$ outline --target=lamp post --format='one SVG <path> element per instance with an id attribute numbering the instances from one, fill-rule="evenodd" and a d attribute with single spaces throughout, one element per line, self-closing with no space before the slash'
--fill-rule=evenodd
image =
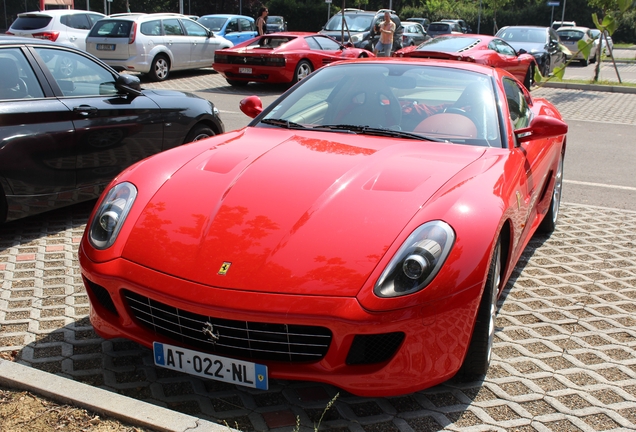
<path id="1" fill-rule="evenodd" d="M 564 0 L 564 4 L 562 12 L 562 16 L 561 23 L 565 22 L 564 21 L 564 18 L 566 6 L 566 0 Z"/>

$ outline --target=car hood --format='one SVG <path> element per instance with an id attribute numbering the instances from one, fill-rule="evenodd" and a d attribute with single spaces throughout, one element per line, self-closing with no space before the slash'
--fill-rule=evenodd
<path id="1" fill-rule="evenodd" d="M 241 131 L 220 136 L 189 145 L 201 146 L 204 150 L 176 171 L 163 185 L 145 205 L 128 238 L 122 254 L 125 259 L 170 275 L 211 286 L 265 292 L 342 296 L 355 296 L 390 246 L 425 203 L 456 174 L 484 154 L 484 148 L 404 139 L 395 139 L 339 133 L 307 132 L 265 128 L 247 128 Z M 148 173 L 141 171 L 138 180 L 130 179 L 143 187 L 143 179 Z"/>

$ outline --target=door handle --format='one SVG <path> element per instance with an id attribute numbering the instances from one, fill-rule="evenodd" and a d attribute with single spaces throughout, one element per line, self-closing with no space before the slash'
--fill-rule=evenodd
<path id="1" fill-rule="evenodd" d="M 98 108 L 91 106 L 85 105 L 81 105 L 73 108 L 73 112 L 74 112 L 80 115 L 80 116 L 87 117 L 95 115 L 98 111 Z"/>

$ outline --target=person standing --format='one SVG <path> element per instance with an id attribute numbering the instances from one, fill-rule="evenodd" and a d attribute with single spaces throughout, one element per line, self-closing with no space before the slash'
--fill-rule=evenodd
<path id="1" fill-rule="evenodd" d="M 258 35 L 264 35 L 266 32 L 266 21 L 268 13 L 268 9 L 265 7 L 261 7 L 259 11 L 259 15 L 256 21 L 257 31 L 258 29 Z"/>
<path id="2" fill-rule="evenodd" d="M 378 42 L 374 48 L 374 55 L 382 57 L 390 57 L 392 47 L 393 43 L 393 37 L 396 27 L 395 23 L 392 22 L 390 13 L 387 11 L 385 11 L 384 16 L 384 21 L 380 24 L 379 28 L 380 36 Z"/>

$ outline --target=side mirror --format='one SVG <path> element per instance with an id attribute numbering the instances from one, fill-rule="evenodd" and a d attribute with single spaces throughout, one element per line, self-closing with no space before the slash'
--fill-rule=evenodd
<path id="1" fill-rule="evenodd" d="M 525 54 L 528 52 L 524 49 L 522 48 L 517 51 L 517 55 Z"/>
<path id="2" fill-rule="evenodd" d="M 119 90 L 123 91 L 134 96 L 138 96 L 142 95 L 141 89 L 140 80 L 137 76 L 126 74 L 120 74 L 117 78 L 115 83 L 115 87 Z"/>
<path id="3" fill-rule="evenodd" d="M 262 102 L 258 96 L 250 96 L 245 98 L 240 101 L 239 107 L 242 112 L 246 115 L 251 118 L 255 118 L 257 116 L 263 111 Z"/>
<path id="4" fill-rule="evenodd" d="M 529 127 L 517 130 L 515 133 L 519 142 L 521 143 L 533 140 L 543 139 L 555 137 L 566 134 L 568 130 L 568 125 L 564 122 L 553 117 L 545 115 L 539 115 L 532 120 Z"/>

